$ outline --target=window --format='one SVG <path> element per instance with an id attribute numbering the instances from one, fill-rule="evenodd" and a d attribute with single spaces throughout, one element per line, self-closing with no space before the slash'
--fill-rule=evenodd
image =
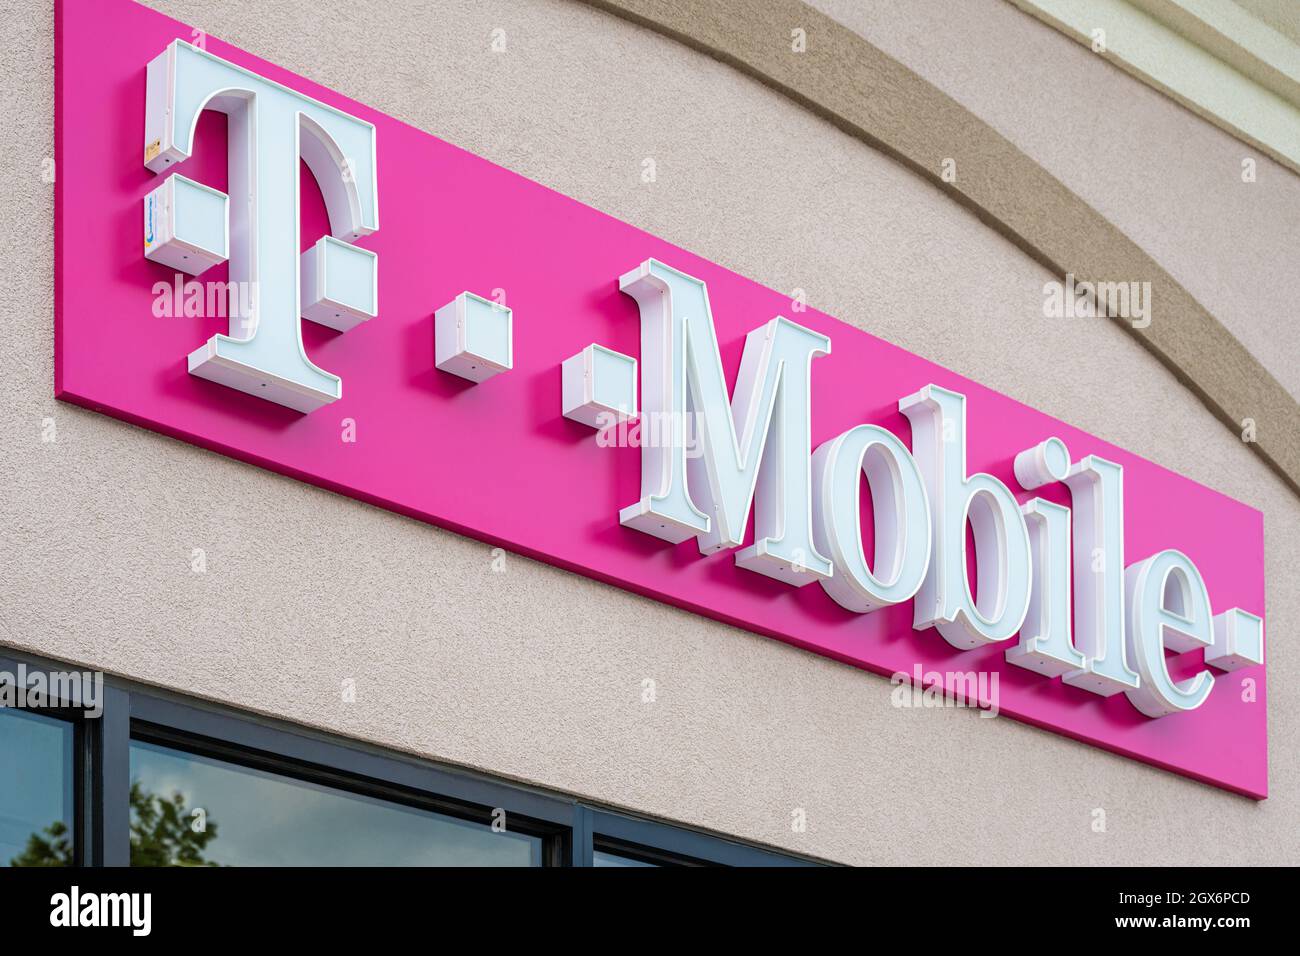
<path id="1" fill-rule="evenodd" d="M 75 692 L 44 713 L 0 707 L 0 864 L 141 866 L 370 865 L 598 866 L 612 868 L 717 865 L 808 865 L 808 861 L 698 831 L 589 806 L 579 800 L 205 703 L 201 704 L 111 678 L 104 678 L 98 706 L 79 711 Z M 27 672 L 84 676 L 62 665 L 24 660 Z M 20 665 L 0 655 L 0 672 L 13 672 Z"/>
<path id="2" fill-rule="evenodd" d="M 24 710 L 0 708 L 0 825 L 0 866 L 67 866 L 74 864 L 75 830 L 74 746 L 75 728 L 71 722 Z"/>
<path id="3" fill-rule="evenodd" d="M 593 853 L 593 866 L 614 868 L 621 867 L 656 867 L 660 864 L 647 861 L 607 850 L 596 849 Z"/>
<path id="4" fill-rule="evenodd" d="M 494 829 L 490 822 L 466 819 L 145 742 L 133 740 L 130 750 L 131 776 L 131 865 L 207 865 L 540 866 L 544 843 L 539 836 Z"/>

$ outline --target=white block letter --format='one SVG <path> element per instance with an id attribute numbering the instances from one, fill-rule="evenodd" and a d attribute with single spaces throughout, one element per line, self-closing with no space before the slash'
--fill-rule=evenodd
<path id="1" fill-rule="evenodd" d="M 696 536 L 702 554 L 741 545 L 751 506 L 755 505 L 755 544 L 735 556 L 737 565 L 797 586 L 831 575 L 831 563 L 816 549 L 812 536 L 810 478 L 810 375 L 812 358 L 829 353 L 830 339 L 779 316 L 748 334 L 733 400 L 729 400 L 705 283 L 652 259 L 620 278 L 620 288 L 639 302 L 641 317 L 642 415 L 667 424 L 672 440 L 642 447 L 642 499 L 620 512 L 621 524 L 675 543 Z M 693 415 L 701 453 L 687 460 L 685 419 Z"/>
<path id="2" fill-rule="evenodd" d="M 966 477 L 965 396 L 930 384 L 918 392 L 899 401 L 899 408 L 910 420 L 913 433 L 913 451 L 925 480 L 932 511 L 933 545 L 929 571 L 915 602 L 914 624 L 918 628 L 935 626 L 949 643 L 963 650 L 1010 638 L 1022 627 L 1028 608 L 1030 591 L 1030 546 L 1027 528 L 1015 497 L 1005 484 L 985 472 Z M 974 531 L 979 595 L 972 595 L 966 568 L 966 527 L 968 518 Z"/>
<path id="3" fill-rule="evenodd" d="M 1031 598 L 1018 645 L 1007 650 L 1005 658 L 1010 663 L 1049 677 L 1054 677 L 1085 666 L 1085 658 L 1073 645 L 1071 639 L 1071 605 L 1070 510 L 1060 505 L 1036 498 L 1022 506 L 1030 535 L 1031 557 Z"/>
<path id="4" fill-rule="evenodd" d="M 174 41 L 148 65 L 144 164 L 155 173 L 167 172 L 191 156 L 199 114 L 207 107 L 228 114 L 229 240 L 229 279 L 252 290 L 250 314 L 231 314 L 229 334 L 218 334 L 188 356 L 189 373 L 307 413 L 341 397 L 341 379 L 311 363 L 302 344 L 300 321 L 299 160 L 306 161 L 321 188 L 334 238 L 349 242 L 378 229 L 375 127 L 181 41 Z"/>
<path id="5" fill-rule="evenodd" d="M 813 457 L 813 526 L 818 549 L 831 557 L 835 573 L 821 583 L 828 596 L 851 611 L 866 612 L 913 598 L 925 578 L 930 556 L 931 541 L 929 508 L 922 476 L 914 459 L 897 437 L 876 425 L 861 425 L 820 446 Z M 875 561 L 868 567 L 861 537 L 860 475 L 864 472 L 868 480 L 874 513 Z"/>
<path id="6" fill-rule="evenodd" d="M 1138 687 L 1138 676 L 1130 667 L 1126 655 L 1124 597 L 1123 469 L 1121 465 L 1090 455 L 1073 466 L 1064 482 L 1070 490 L 1074 510 L 1075 644 L 1086 660 L 1085 667 L 1063 675 L 1063 682 L 1105 697 Z"/>
<path id="7" fill-rule="evenodd" d="M 1215 679 L 1209 670 L 1202 670 L 1190 679 L 1179 684 L 1170 678 L 1165 657 L 1165 647 L 1181 652 L 1211 645 L 1213 638 L 1210 603 L 1205 584 L 1197 568 L 1185 555 L 1175 550 L 1165 550 L 1129 568 L 1125 575 L 1128 609 L 1127 651 L 1139 670 L 1140 686 L 1125 692 L 1132 704 L 1147 716 L 1158 717 L 1199 708 L 1211 691 Z"/>

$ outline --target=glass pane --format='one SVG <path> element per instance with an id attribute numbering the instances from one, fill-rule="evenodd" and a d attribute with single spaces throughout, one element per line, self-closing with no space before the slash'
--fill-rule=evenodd
<path id="1" fill-rule="evenodd" d="M 512 832 L 495 832 L 486 825 L 148 743 L 131 742 L 131 862 L 133 866 L 168 865 L 224 865 L 541 866 L 542 839 Z"/>
<path id="2" fill-rule="evenodd" d="M 70 722 L 17 709 L 0 708 L 0 865 L 21 866 L 71 866 L 74 861 L 74 780 L 73 763 L 74 727 Z"/>
<path id="3" fill-rule="evenodd" d="M 595 850 L 593 854 L 593 866 L 598 867 L 655 867 L 659 864 L 636 859 L 618 854 L 609 851 Z"/>

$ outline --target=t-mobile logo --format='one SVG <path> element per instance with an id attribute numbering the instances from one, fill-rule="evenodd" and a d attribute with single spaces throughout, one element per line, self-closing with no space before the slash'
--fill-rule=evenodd
<path id="1" fill-rule="evenodd" d="M 168 174 L 192 155 L 198 118 L 205 108 L 228 114 L 228 195 L 173 173 L 145 200 L 145 254 L 149 258 L 194 275 L 228 258 L 231 281 L 255 289 L 247 307 L 231 313 L 229 334 L 218 334 L 188 356 L 189 373 L 307 413 L 342 396 L 341 378 L 313 365 L 302 346 L 300 317 L 345 331 L 376 313 L 377 257 L 351 242 L 378 229 L 375 127 L 179 40 L 173 42 L 148 65 L 144 163 L 153 173 Z M 320 187 L 328 213 L 331 234 L 300 256 L 299 161 L 306 161 Z"/>

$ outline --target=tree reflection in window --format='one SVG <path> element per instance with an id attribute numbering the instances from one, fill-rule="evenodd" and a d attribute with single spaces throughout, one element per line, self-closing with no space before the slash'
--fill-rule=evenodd
<path id="1" fill-rule="evenodd" d="M 0 709 L 0 865 L 60 866 L 73 864 L 76 855 L 74 745 L 75 725 L 59 715 L 3 705 Z"/>
<path id="2" fill-rule="evenodd" d="M 204 858 L 204 849 L 218 834 L 217 822 L 206 818 L 197 830 L 194 818 L 185 812 L 183 796 L 176 791 L 169 797 L 146 792 L 137 780 L 131 787 L 130 862 L 132 866 L 219 866 Z M 25 850 L 11 860 L 11 867 L 51 867 L 74 865 L 74 853 L 69 828 L 61 821 L 56 821 L 39 833 L 30 834 Z"/>

